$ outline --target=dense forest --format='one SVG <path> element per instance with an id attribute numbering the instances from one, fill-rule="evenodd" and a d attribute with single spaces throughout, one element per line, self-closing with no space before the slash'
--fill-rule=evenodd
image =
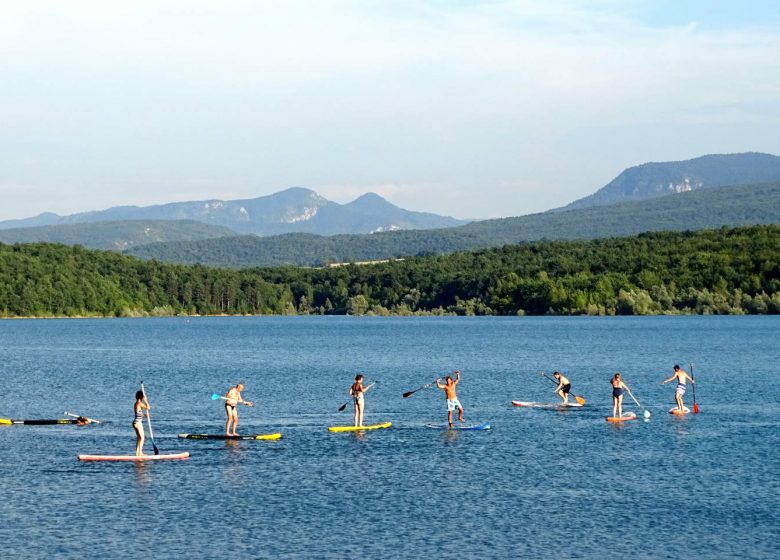
<path id="1" fill-rule="evenodd" d="M 0 245 L 0 316 L 125 316 L 191 314 L 459 314 L 533 315 L 548 314 L 780 313 L 780 226 L 755 226 L 694 232 L 645 233 L 635 237 L 584 241 L 534 242 L 500 248 L 363 265 L 318 268 L 223 269 L 145 261 L 118 254 L 52 244 Z"/>
<path id="2" fill-rule="evenodd" d="M 650 231 L 679 231 L 780 223 L 780 183 L 713 188 L 671 195 L 660 198 L 583 209 L 549 212 L 518 217 L 480 221 L 457 227 L 426 230 L 407 230 L 358 235 L 322 236 L 300 233 L 267 237 L 241 236 L 153 244 L 131 248 L 128 253 L 136 256 L 172 262 L 236 267 L 293 265 L 306 266 L 321 266 L 331 263 L 385 259 L 468 251 L 530 241 L 566 239 L 591 239 L 634 235 Z"/>

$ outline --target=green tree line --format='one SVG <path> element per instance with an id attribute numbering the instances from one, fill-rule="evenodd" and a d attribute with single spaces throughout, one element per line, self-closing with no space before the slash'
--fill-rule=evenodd
<path id="1" fill-rule="evenodd" d="M 278 268 L 226 269 L 145 261 L 113 253 L 49 244 L 0 245 L 0 316 L 28 316 L 220 314 L 384 314 L 533 315 L 698 313 L 703 314 L 780 313 L 780 225 L 688 232 L 647 233 L 632 237 L 582 241 L 542 241 L 483 250 L 365 265 L 354 264 L 330 268 Z"/>

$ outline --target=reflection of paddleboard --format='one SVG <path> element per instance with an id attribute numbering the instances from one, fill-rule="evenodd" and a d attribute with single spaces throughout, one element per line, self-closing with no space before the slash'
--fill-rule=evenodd
<path id="1" fill-rule="evenodd" d="M 551 408 L 558 409 L 556 408 L 578 407 L 582 407 L 583 405 L 575 402 L 565 403 L 546 403 L 527 401 L 517 401 L 513 400 L 512 403 L 515 406 L 522 407 L 545 408 Z"/>
<path id="2" fill-rule="evenodd" d="M 79 455 L 78 459 L 82 461 L 140 461 L 163 460 L 184 459 L 188 458 L 190 454 L 187 452 L 182 453 L 158 455 L 144 455 L 140 456 L 130 455 Z"/>
<path id="3" fill-rule="evenodd" d="M 491 425 L 488 422 L 483 424 L 455 424 L 451 427 L 447 424 L 429 424 L 425 425 L 429 428 L 436 429 L 450 430 L 448 429 L 457 430 L 487 430 L 491 429 Z"/>
<path id="4" fill-rule="evenodd" d="M 606 421 L 611 422 L 621 422 L 636 419 L 637 417 L 636 413 L 632 412 L 624 412 L 622 417 L 606 417 Z"/>
<path id="5" fill-rule="evenodd" d="M 682 411 L 681 411 L 676 407 L 674 407 L 668 411 L 670 414 L 679 415 L 684 415 L 689 413 L 690 411 L 691 410 L 684 406 Z"/>
<path id="6" fill-rule="evenodd" d="M 388 428 L 393 424 L 390 422 L 386 422 L 384 423 L 364 426 L 360 427 L 352 426 L 332 426 L 327 429 L 331 432 L 342 432 L 359 431 L 372 430 Z"/>
<path id="7" fill-rule="evenodd" d="M 240 435 L 238 436 L 229 436 L 222 434 L 179 434 L 178 437 L 188 439 L 208 439 L 225 440 L 229 439 L 234 440 L 238 439 L 241 440 L 277 440 L 282 438 L 281 433 L 272 433 L 270 434 Z"/>

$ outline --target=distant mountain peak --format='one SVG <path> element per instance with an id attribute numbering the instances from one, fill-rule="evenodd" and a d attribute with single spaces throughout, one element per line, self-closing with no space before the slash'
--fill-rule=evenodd
<path id="1" fill-rule="evenodd" d="M 688 160 L 667 162 L 650 162 L 627 168 L 608 184 L 594 193 L 571 203 L 562 209 L 572 209 L 606 205 L 629 201 L 646 199 L 705 188 L 780 181 L 780 157 L 760 152 L 747 152 L 730 154 L 709 154 Z"/>

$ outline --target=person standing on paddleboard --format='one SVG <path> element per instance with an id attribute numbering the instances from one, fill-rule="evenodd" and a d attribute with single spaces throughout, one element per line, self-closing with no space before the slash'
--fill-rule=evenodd
<path id="1" fill-rule="evenodd" d="M 683 397 L 686 391 L 686 380 L 690 380 L 692 384 L 695 383 L 692 377 L 689 376 L 679 365 L 675 365 L 673 375 L 660 383 L 663 385 L 672 381 L 677 380 L 677 384 L 675 394 L 675 399 L 679 412 L 684 412 L 684 408 Z"/>
<path id="2" fill-rule="evenodd" d="M 235 387 L 231 387 L 227 393 L 226 397 L 225 408 L 227 416 L 226 425 L 226 436 L 238 436 L 237 430 L 238 420 L 237 408 L 238 402 L 247 406 L 253 406 L 253 402 L 244 401 L 241 393 L 244 389 L 243 383 L 239 383 Z"/>
<path id="3" fill-rule="evenodd" d="M 452 418 L 453 412 L 457 407 L 458 413 L 458 418 L 461 423 L 465 421 L 463 417 L 463 408 L 456 394 L 456 386 L 460 381 L 460 370 L 455 370 L 456 378 L 454 381 L 451 376 L 447 376 L 443 385 L 440 378 L 436 380 L 436 387 L 445 390 L 448 415 L 448 423 L 451 428 L 453 424 Z"/>
<path id="4" fill-rule="evenodd" d="M 616 372 L 610 382 L 612 386 L 613 410 L 613 418 L 622 418 L 622 408 L 623 394 L 624 390 L 631 394 L 631 392 L 629 388 L 622 380 L 620 372 Z"/>
<path id="5" fill-rule="evenodd" d="M 571 384 L 569 380 L 559 372 L 555 371 L 552 375 L 558 382 L 558 384 L 554 391 L 562 400 L 564 405 L 568 405 L 568 398 L 571 388 Z"/>
<path id="6" fill-rule="evenodd" d="M 369 390 L 373 384 L 366 387 L 363 386 L 364 374 L 359 374 L 355 377 L 355 381 L 351 386 L 349 392 L 353 399 L 354 409 L 354 427 L 363 426 L 364 404 L 364 393 Z"/>
<path id="7" fill-rule="evenodd" d="M 149 410 L 150 408 L 143 391 L 140 390 L 135 393 L 134 416 L 132 426 L 136 434 L 137 439 L 135 453 L 136 456 L 143 456 L 143 446 L 145 438 L 144 430 L 143 426 L 144 410 Z"/>

